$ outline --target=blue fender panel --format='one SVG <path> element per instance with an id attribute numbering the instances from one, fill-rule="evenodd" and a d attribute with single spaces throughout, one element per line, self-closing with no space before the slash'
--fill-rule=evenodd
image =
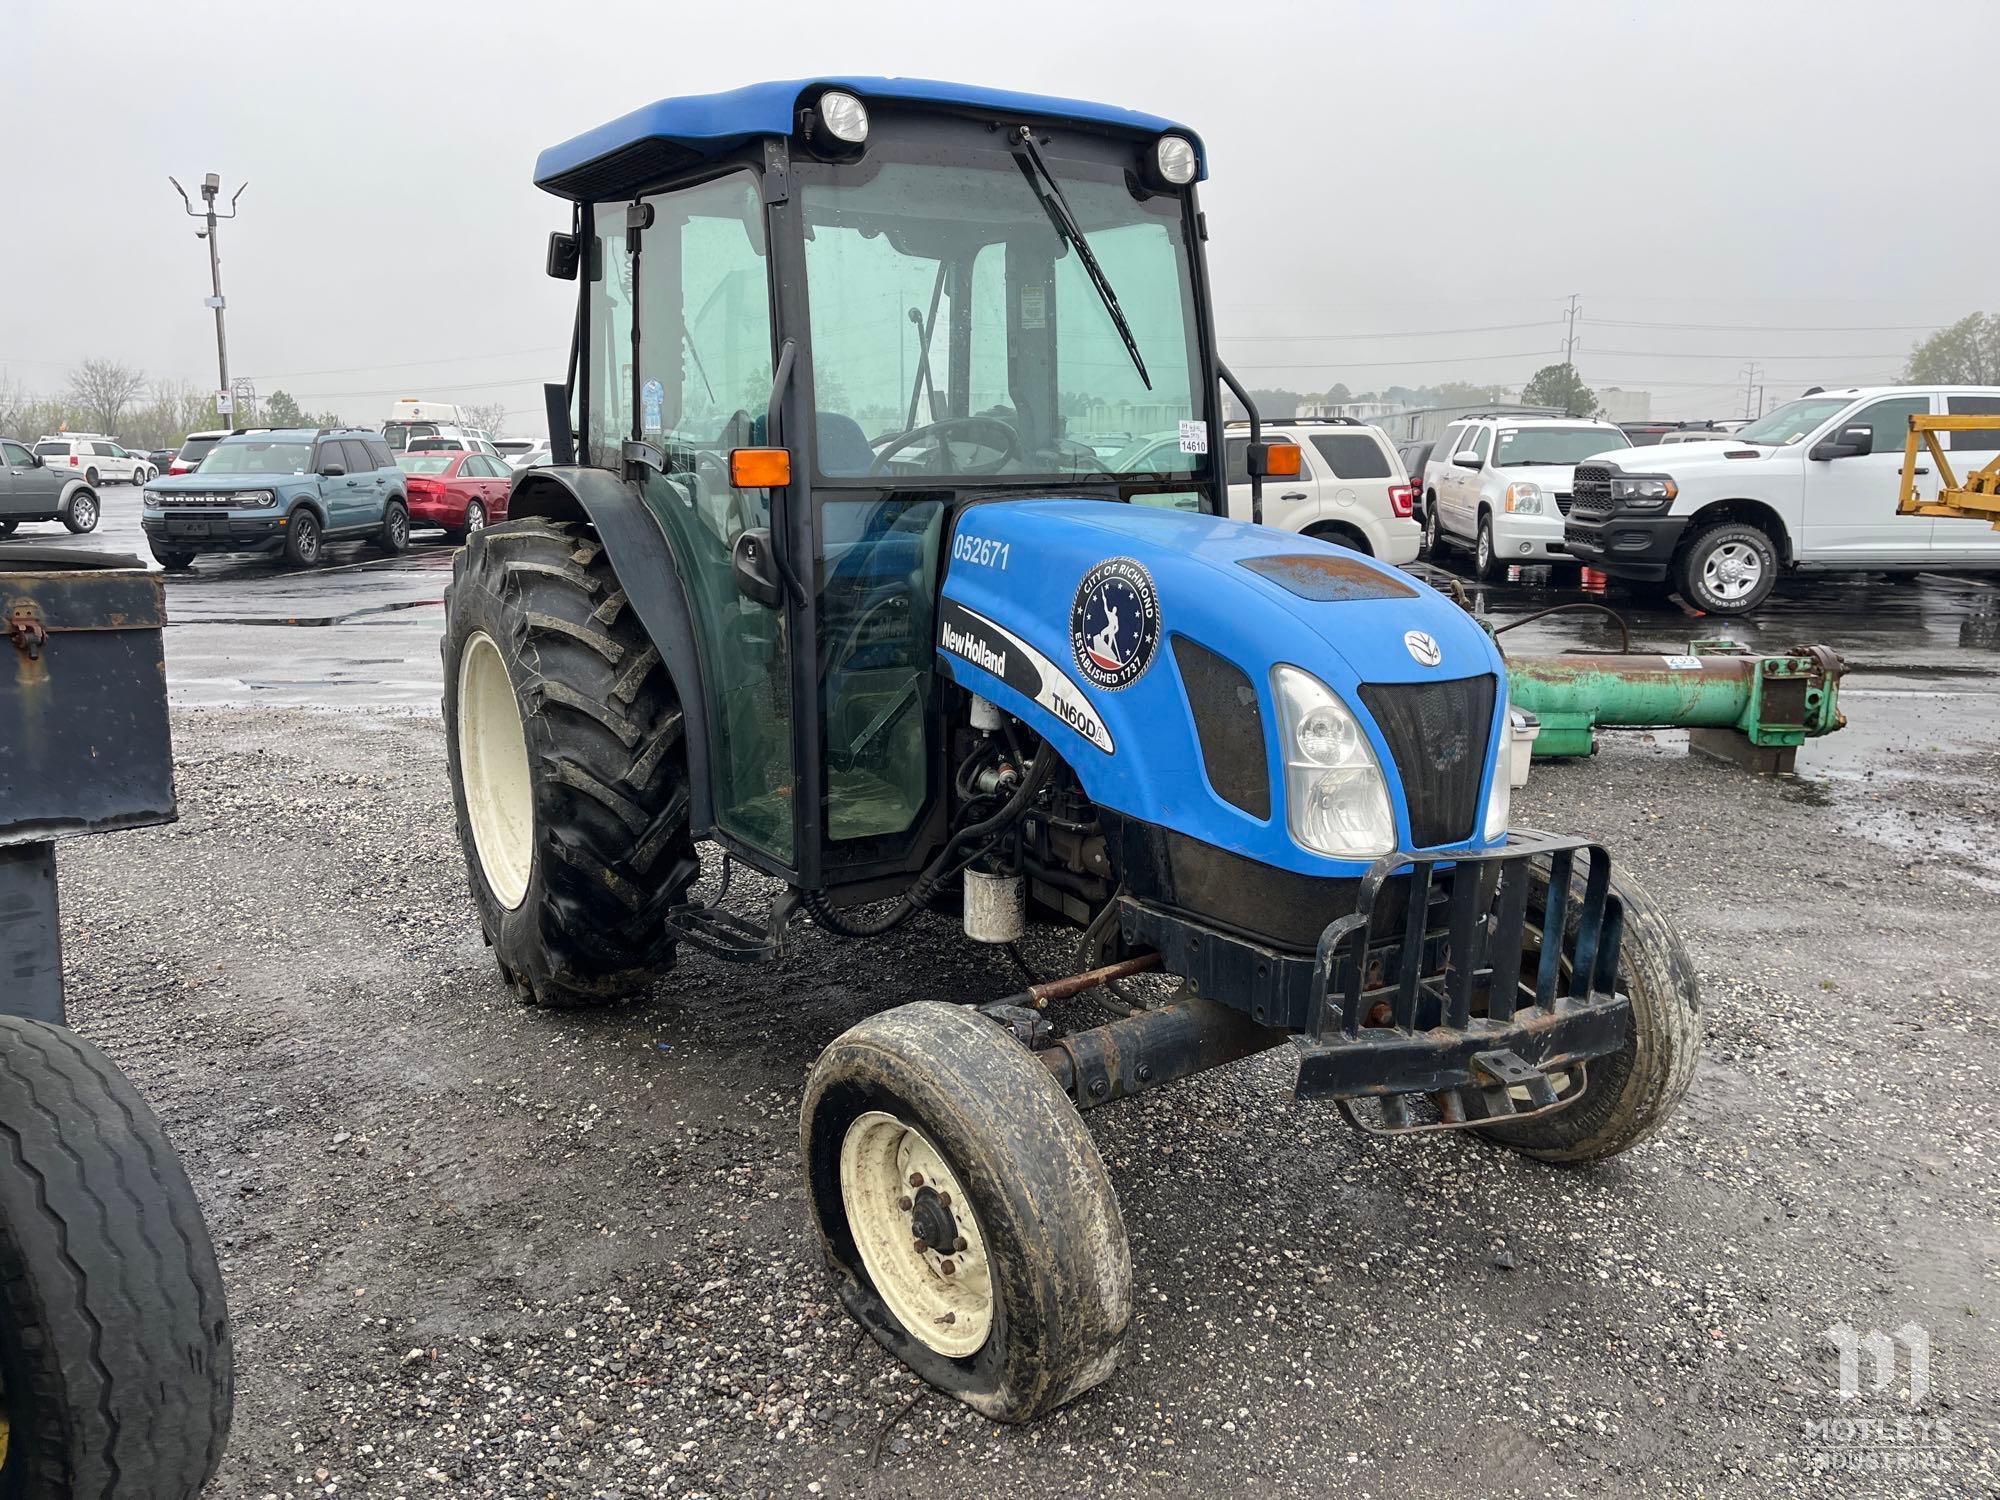
<path id="1" fill-rule="evenodd" d="M 1050 499 L 978 505 L 963 513 L 952 543 L 939 620 L 939 652 L 944 671 L 959 685 L 1002 706 L 1051 740 L 1097 804 L 1276 867 L 1317 876 L 1358 876 L 1369 862 L 1331 859 L 1298 846 L 1287 829 L 1272 667 L 1287 663 L 1311 672 L 1342 698 L 1366 729 L 1390 788 L 1402 848 L 1413 847 L 1404 794 L 1390 749 L 1356 691 L 1362 683 L 1418 683 L 1492 674 L 1498 703 L 1504 703 L 1504 662 L 1490 638 L 1463 609 L 1411 576 L 1331 544 L 1222 518 L 1112 502 Z M 1171 649 L 1174 636 L 1185 636 L 1239 666 L 1254 685 L 1269 733 L 1264 751 L 1272 792 L 1271 815 L 1261 819 L 1221 799 L 1207 782 L 1191 709 Z M 1141 671 L 1121 686 L 1100 686 L 1091 673 L 1115 682 L 1120 674 L 1089 660 L 1090 632 L 1071 629 L 1085 575 L 1123 558 L 1149 576 L 1157 603 L 1157 630 Z M 1496 712 L 1485 746 L 1481 807 L 1495 774 L 1505 712 Z M 1405 638 L 1412 631 L 1428 635 L 1438 658 L 1431 666 Z M 1318 559 L 1316 563 L 1243 565 L 1272 557 Z M 1129 613 L 1132 597 L 1114 580 L 1117 601 Z M 1476 837 L 1454 848 L 1487 847 Z"/>
<path id="2" fill-rule="evenodd" d="M 698 839 L 713 828 L 714 816 L 709 770 L 705 696 L 691 607 L 669 543 L 656 517 L 632 487 L 610 471 L 594 468 L 545 466 L 526 471 L 513 483 L 508 502 L 508 519 L 542 518 L 557 522 L 585 521 L 595 530 L 627 599 L 663 658 L 679 695 L 689 779 L 691 828 Z"/>

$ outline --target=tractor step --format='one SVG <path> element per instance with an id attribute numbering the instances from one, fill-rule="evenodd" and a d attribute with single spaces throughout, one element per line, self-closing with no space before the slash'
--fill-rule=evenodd
<path id="1" fill-rule="evenodd" d="M 1567 1107 L 1583 1096 L 1587 1082 L 1586 1065 L 1580 1062 L 1549 1075 L 1513 1052 L 1503 1049 L 1478 1053 L 1470 1060 L 1474 1082 L 1429 1093 L 1408 1093 L 1335 1100 L 1346 1122 L 1364 1133 L 1385 1136 L 1458 1129 L 1535 1118 Z"/>
<path id="2" fill-rule="evenodd" d="M 763 926 L 717 904 L 703 905 L 688 903 L 668 909 L 664 925 L 679 939 L 715 956 L 731 962 L 754 963 L 770 962 L 784 956 L 784 933 L 799 904 L 798 892 L 788 888 L 778 896 Z"/>

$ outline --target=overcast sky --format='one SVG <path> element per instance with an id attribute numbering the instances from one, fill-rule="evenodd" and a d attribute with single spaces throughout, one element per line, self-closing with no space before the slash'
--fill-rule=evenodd
<path id="1" fill-rule="evenodd" d="M 530 185 L 537 151 L 652 99 L 783 77 L 885 72 L 1100 99 L 1184 120 L 1207 143 L 1211 270 L 1224 353 L 1248 384 L 1303 389 L 1521 380 L 1560 355 L 1566 298 L 1581 295 L 1577 364 L 1587 382 L 1652 390 L 1656 415 L 1740 414 L 1746 362 L 1761 364 L 1771 405 L 1807 385 L 1890 379 L 1921 332 L 1974 310 L 2000 311 L 2000 179 L 1994 89 L 1979 82 L 2000 44 L 1997 0 L 1879 3 L 1297 4 L 1014 0 L 1009 5 L 766 0 L 760 5 L 507 0 L 249 4 L 186 0 L 0 0 L 6 75 L 0 106 L 10 205 L 0 244 L 0 374 L 34 391 L 60 391 L 70 364 L 97 355 L 211 387 L 216 373 L 206 257 L 166 177 L 251 184 L 222 238 L 233 373 L 374 424 L 397 395 L 508 403 L 523 432 L 540 432 L 539 382 L 560 377 L 570 288 L 540 274 L 545 231 L 568 224 L 564 206 Z"/>

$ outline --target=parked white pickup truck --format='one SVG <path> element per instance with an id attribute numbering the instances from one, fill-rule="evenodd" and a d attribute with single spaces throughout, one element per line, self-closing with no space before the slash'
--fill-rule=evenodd
<path id="1" fill-rule="evenodd" d="M 1578 465 L 1563 537 L 1569 552 L 1586 565 L 1622 578 L 1671 584 L 1691 605 L 1713 614 L 1742 614 L 1761 604 L 1785 570 L 1912 571 L 1923 568 L 2000 569 L 2000 533 L 1983 521 L 1900 516 L 1896 513 L 1909 418 L 1914 415 L 2000 413 L 2000 387 L 1900 386 L 1814 392 L 1717 441 L 1637 448 Z M 1976 468 L 2000 438 L 1989 431 L 1949 433 L 1951 451 L 1964 452 Z M 1934 499 L 1939 479 L 1919 457 L 1918 492 Z"/>

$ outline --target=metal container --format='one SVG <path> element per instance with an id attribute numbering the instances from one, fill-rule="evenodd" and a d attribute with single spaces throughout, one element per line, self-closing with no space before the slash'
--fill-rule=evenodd
<path id="1" fill-rule="evenodd" d="M 0 846 L 36 842 L 59 836 L 172 822 L 176 816 L 163 655 L 164 599 L 159 575 L 146 572 L 134 556 L 23 546 L 0 553 L 0 627 L 8 638 L 0 650 Z"/>

